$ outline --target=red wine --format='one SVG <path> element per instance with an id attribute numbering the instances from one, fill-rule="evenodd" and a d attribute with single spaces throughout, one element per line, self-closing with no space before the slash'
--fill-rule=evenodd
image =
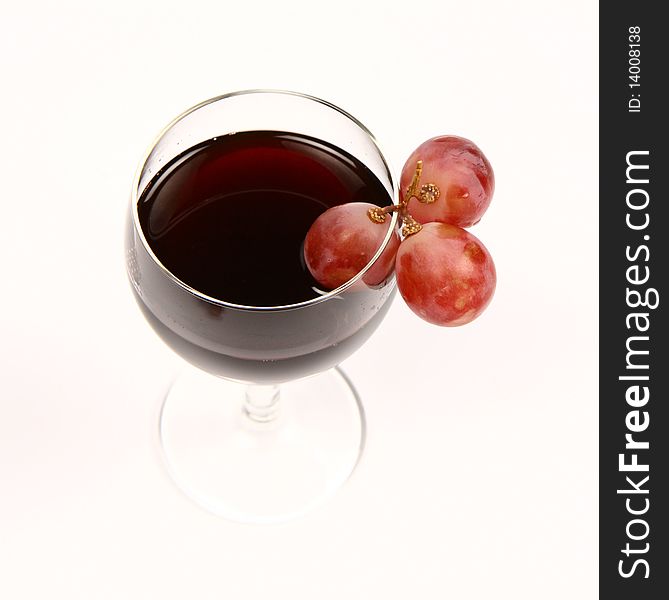
<path id="1" fill-rule="evenodd" d="M 138 302 L 150 324 L 168 345 L 191 363 L 214 374 L 245 382 L 276 383 L 312 374 L 337 365 L 359 347 L 379 325 L 395 292 L 393 276 L 379 286 L 368 287 L 361 281 L 344 293 L 318 301 L 319 291 L 302 258 L 302 243 L 312 222 L 329 207 L 348 202 L 369 202 L 384 206 L 392 203 L 393 185 L 388 173 L 374 174 L 360 159 L 323 141 L 293 133 L 258 131 L 225 135 L 191 147 L 171 160 L 148 181 L 145 164 L 138 203 L 131 207 L 126 239 L 128 272 Z"/>
<path id="2" fill-rule="evenodd" d="M 184 152 L 162 170 L 143 194 L 138 207 L 141 226 L 152 249 L 164 266 L 180 280 L 207 296 L 235 304 L 250 306 L 277 306 L 297 303 L 316 297 L 318 285 L 305 267 L 302 254 L 302 245 L 309 227 L 322 212 L 335 205 L 350 202 L 363 201 L 383 205 L 389 202 L 388 193 L 381 183 L 363 163 L 339 149 L 316 139 L 281 132 L 244 132 L 209 140 Z"/>

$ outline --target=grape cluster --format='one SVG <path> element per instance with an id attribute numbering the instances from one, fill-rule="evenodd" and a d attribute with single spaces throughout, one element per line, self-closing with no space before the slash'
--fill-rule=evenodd
<path id="1" fill-rule="evenodd" d="M 412 153 L 402 169 L 400 204 L 384 208 L 365 203 L 352 203 L 331 208 L 318 217 L 308 232 L 304 246 L 305 264 L 316 280 L 327 289 L 335 289 L 356 275 L 372 260 L 386 236 L 389 226 L 388 212 L 398 211 L 402 225 L 402 238 L 395 232 L 381 255 L 362 277 L 368 285 L 382 284 L 394 267 L 400 293 L 407 304 L 418 316 L 431 323 L 443 326 L 456 326 L 466 324 L 481 314 L 492 298 L 496 283 L 496 272 L 492 257 L 481 241 L 463 228 L 476 224 L 489 206 L 494 190 L 494 174 L 489 162 L 478 147 L 467 139 L 456 136 L 439 136 L 424 142 Z"/>

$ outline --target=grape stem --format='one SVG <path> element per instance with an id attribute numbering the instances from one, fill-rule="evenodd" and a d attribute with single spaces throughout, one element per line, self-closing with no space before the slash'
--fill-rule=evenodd
<path id="1" fill-rule="evenodd" d="M 375 223 L 385 223 L 386 215 L 395 212 L 399 212 L 400 221 L 403 225 L 402 234 L 405 238 L 418 232 L 422 229 L 422 225 L 413 218 L 408 211 L 408 203 L 411 198 L 419 198 L 419 187 L 423 164 L 422 160 L 418 160 L 415 171 L 410 184 L 407 188 L 404 199 L 398 204 L 384 207 L 375 207 L 368 210 L 368 217 Z"/>
<path id="2" fill-rule="evenodd" d="M 417 196 L 418 187 L 422 173 L 423 164 L 422 160 L 418 160 L 414 174 L 411 183 L 407 189 L 406 195 L 405 199 L 403 203 L 406 207 L 410 198 Z"/>

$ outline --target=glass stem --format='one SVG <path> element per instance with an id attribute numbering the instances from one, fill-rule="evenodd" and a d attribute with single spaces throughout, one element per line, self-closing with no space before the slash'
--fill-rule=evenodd
<path id="1" fill-rule="evenodd" d="M 280 389 L 278 385 L 246 385 L 245 399 L 243 407 L 244 414 L 253 421 L 259 423 L 268 423 L 276 419 L 279 409 Z"/>

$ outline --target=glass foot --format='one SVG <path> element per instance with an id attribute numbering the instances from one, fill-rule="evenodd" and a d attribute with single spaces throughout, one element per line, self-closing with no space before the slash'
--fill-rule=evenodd
<path id="1" fill-rule="evenodd" d="M 338 368 L 312 377 L 274 386 L 246 386 L 221 379 L 189 367 L 174 383 L 165 398 L 160 417 L 160 438 L 169 473 L 180 489 L 195 502 L 212 513 L 231 520 L 248 523 L 277 523 L 298 517 L 330 498 L 350 476 L 360 458 L 365 438 L 364 412 L 356 391 L 343 373 Z"/>

